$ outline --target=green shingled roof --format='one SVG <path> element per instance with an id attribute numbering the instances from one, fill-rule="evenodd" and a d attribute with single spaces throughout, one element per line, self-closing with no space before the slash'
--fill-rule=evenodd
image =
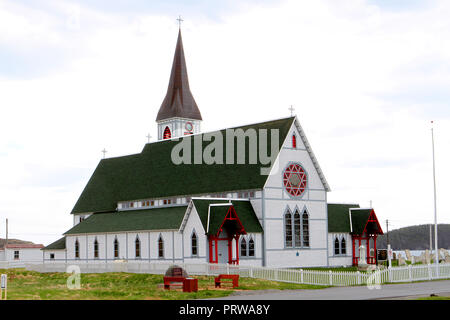
<path id="1" fill-rule="evenodd" d="M 207 194 L 231 191 L 261 189 L 268 177 L 260 174 L 260 169 L 268 166 L 259 164 L 248 164 L 248 146 L 246 152 L 246 164 L 216 164 L 212 165 L 202 164 L 174 164 L 171 159 L 171 153 L 174 146 L 180 142 L 175 140 L 166 140 L 157 142 L 146 144 L 141 153 L 122 157 L 102 159 L 98 165 L 79 198 L 71 213 L 106 212 L 115 211 L 118 201 L 135 200 L 150 198 L 159 198 L 186 195 Z M 279 145 L 280 149 L 295 118 L 291 117 L 284 119 L 271 121 L 234 128 L 246 130 L 251 128 L 256 130 L 263 129 L 279 129 Z M 194 139 L 195 135 L 180 139 Z M 206 146 L 212 142 L 206 141 L 202 144 Z M 269 149 L 270 151 L 270 136 L 268 132 Z M 225 136 L 225 129 L 220 132 Z M 193 149 L 195 143 L 191 143 Z"/>
<path id="2" fill-rule="evenodd" d="M 331 204 L 331 202 L 328 206 L 328 232 L 333 233 L 347 232 L 350 233 L 351 231 L 350 225 L 349 210 L 351 208 L 357 208 L 361 207 L 357 204 Z"/>
<path id="3" fill-rule="evenodd" d="M 247 233 L 258 233 L 263 232 L 261 225 L 255 213 L 250 201 L 240 200 L 230 200 L 235 210 L 238 217 Z M 209 230 L 208 234 L 216 234 L 224 219 L 229 208 L 228 206 L 215 206 L 211 207 L 210 215 Z M 208 230 L 207 226 L 208 216 L 208 208 L 210 204 L 230 203 L 228 200 L 197 199 L 193 200 L 193 202 L 205 230 Z"/>
<path id="4" fill-rule="evenodd" d="M 65 237 L 59 239 L 45 247 L 40 250 L 57 250 L 66 249 L 66 244 Z"/>
<path id="5" fill-rule="evenodd" d="M 146 230 L 158 230 L 177 229 L 179 228 L 186 211 L 187 206 L 173 206 L 175 207 L 156 208 L 152 209 L 101 213 L 97 213 L 92 215 L 66 232 L 64 235 L 89 233 L 110 232 L 120 232 Z"/>
<path id="6" fill-rule="evenodd" d="M 368 222 L 369 217 L 372 211 L 372 209 L 360 209 L 356 210 L 351 210 L 351 216 L 353 231 L 352 233 L 355 234 L 361 235 L 364 231 L 365 226 L 369 223 Z M 373 228 L 372 223 L 370 223 L 370 226 L 368 225 L 368 229 Z"/>

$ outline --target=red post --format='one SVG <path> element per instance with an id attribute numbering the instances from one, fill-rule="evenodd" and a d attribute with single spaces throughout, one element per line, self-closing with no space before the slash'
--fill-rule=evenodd
<path id="1" fill-rule="evenodd" d="M 370 238 L 368 235 L 366 238 L 366 256 L 368 257 L 368 261 L 366 262 L 371 263 L 372 258 L 370 256 Z"/>
<path id="2" fill-rule="evenodd" d="M 236 264 L 239 265 L 239 235 L 237 235 L 235 236 L 236 242 Z"/>
<path id="3" fill-rule="evenodd" d="M 377 264 L 377 252 L 376 245 L 377 235 L 375 235 L 374 238 L 374 247 L 375 261 L 376 266 Z"/>
<path id="4" fill-rule="evenodd" d="M 216 236 L 214 240 L 215 240 L 215 263 L 218 263 L 218 240 Z"/>
<path id="5" fill-rule="evenodd" d="M 357 264 L 355 263 L 356 259 L 354 258 L 356 258 L 355 247 L 355 239 L 352 235 L 352 253 L 353 265 Z"/>
<path id="6" fill-rule="evenodd" d="M 228 263 L 231 264 L 232 264 L 232 238 L 229 238 L 228 241 Z"/>
<path id="7" fill-rule="evenodd" d="M 213 259 L 212 244 L 212 240 L 211 235 L 208 240 L 210 241 L 208 241 L 209 243 L 209 260 L 210 258 L 209 262 L 212 263 L 213 263 Z"/>

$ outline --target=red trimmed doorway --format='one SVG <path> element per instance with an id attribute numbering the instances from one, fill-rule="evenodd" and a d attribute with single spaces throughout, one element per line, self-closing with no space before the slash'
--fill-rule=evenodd
<path id="1" fill-rule="evenodd" d="M 241 234 L 247 234 L 242 224 L 239 219 L 233 206 L 230 206 L 225 217 L 220 226 L 215 232 L 211 232 L 208 236 L 209 250 L 209 263 L 218 263 L 239 264 L 239 238 Z"/>

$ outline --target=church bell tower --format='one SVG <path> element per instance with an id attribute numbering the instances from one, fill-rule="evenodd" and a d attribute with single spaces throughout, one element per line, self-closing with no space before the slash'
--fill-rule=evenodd
<path id="1" fill-rule="evenodd" d="M 201 114 L 192 94 L 190 90 L 184 53 L 181 34 L 181 29 L 179 29 L 178 37 L 170 76 L 168 88 L 166 95 L 159 110 L 156 120 L 158 127 L 158 140 L 168 139 L 192 134 L 200 132 L 200 124 L 202 120 Z"/>

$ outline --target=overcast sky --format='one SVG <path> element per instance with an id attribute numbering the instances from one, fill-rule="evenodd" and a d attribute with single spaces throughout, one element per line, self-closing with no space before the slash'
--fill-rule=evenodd
<path id="1" fill-rule="evenodd" d="M 203 132 L 289 116 L 288 107 L 292 104 L 332 190 L 328 195 L 329 202 L 351 202 L 366 207 L 372 202 L 383 228 L 388 218 L 392 228 L 434 222 L 431 132 L 430 120 L 434 120 L 436 160 L 438 223 L 450 223 L 450 210 L 446 202 L 450 192 L 450 21 L 450 0 L 408 1 L 393 0 L 237 1 L 147 1 L 143 0 L 113 1 L 77 1 L 57 0 L 27 1 L 0 0 L 0 200 L 0 237 L 5 236 L 5 218 L 9 218 L 10 237 L 47 244 L 57 239 L 73 225 L 71 210 L 102 156 L 101 149 L 107 148 L 107 158 L 141 152 L 149 133 L 156 138 L 156 115 L 166 92 L 178 29 L 176 17 L 183 16 L 182 33 L 191 89 L 203 116 Z"/>

